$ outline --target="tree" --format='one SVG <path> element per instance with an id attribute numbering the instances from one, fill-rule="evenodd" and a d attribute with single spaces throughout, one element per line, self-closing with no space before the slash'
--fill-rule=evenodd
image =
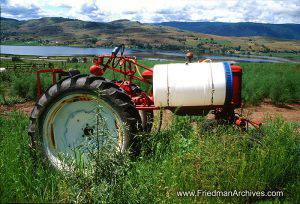
<path id="1" fill-rule="evenodd" d="M 88 40 L 93 44 L 94 44 L 98 41 L 97 38 L 94 37 Z"/>
<path id="2" fill-rule="evenodd" d="M 15 56 L 13 56 L 12 59 L 13 62 L 21 61 L 21 59 L 19 57 Z"/>
<path id="3" fill-rule="evenodd" d="M 87 63 L 87 57 L 84 57 L 83 60 L 84 63 Z"/>
<path id="4" fill-rule="evenodd" d="M 74 57 L 71 59 L 72 64 L 73 63 L 78 63 L 79 62 L 78 58 Z"/>
<path id="5" fill-rule="evenodd" d="M 0 85 L 0 96 L 2 97 L 4 104 L 7 104 L 5 93 L 5 87 L 2 85 Z"/>

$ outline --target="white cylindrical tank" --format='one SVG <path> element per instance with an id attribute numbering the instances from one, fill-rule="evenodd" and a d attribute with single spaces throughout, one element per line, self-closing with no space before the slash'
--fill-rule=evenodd
<path id="1" fill-rule="evenodd" d="M 165 107 L 170 106 L 170 107 L 179 106 L 201 106 L 220 105 L 224 105 L 226 96 L 226 83 L 228 87 L 227 76 L 231 77 L 231 73 L 230 64 L 228 67 L 226 63 L 220 62 L 215 63 L 197 63 L 181 64 L 183 63 L 172 64 L 156 65 L 153 70 L 153 81 L 154 103 L 155 106 Z M 230 74 L 225 74 L 229 72 L 227 71 L 229 66 Z"/>

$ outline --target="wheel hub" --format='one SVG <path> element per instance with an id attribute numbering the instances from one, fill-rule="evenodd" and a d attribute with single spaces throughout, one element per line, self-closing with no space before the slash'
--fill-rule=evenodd
<path id="1" fill-rule="evenodd" d="M 82 94 L 71 94 L 61 99 L 52 106 L 45 117 L 43 128 L 43 144 L 49 159 L 53 164 L 59 168 L 62 168 L 62 162 L 60 156 L 62 154 L 68 158 L 71 157 L 76 159 L 77 153 L 79 150 L 80 159 L 84 159 L 86 163 L 89 158 L 88 154 L 102 147 L 109 138 L 121 147 L 123 142 L 119 126 L 121 126 L 121 120 L 114 110 L 104 101 L 98 99 L 94 96 L 91 95 L 82 97 Z M 84 101 L 79 99 L 84 98 Z"/>

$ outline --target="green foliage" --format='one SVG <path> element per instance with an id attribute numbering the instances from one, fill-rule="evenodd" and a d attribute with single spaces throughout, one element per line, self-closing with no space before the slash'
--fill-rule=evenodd
<path id="1" fill-rule="evenodd" d="M 79 62 L 78 58 L 74 57 L 71 59 L 72 64 L 73 63 L 78 63 Z"/>
<path id="2" fill-rule="evenodd" d="M 270 99 L 272 103 L 276 104 L 293 103 L 300 103 L 300 68 L 299 64 L 262 64 L 246 63 L 242 63 L 243 73 L 242 97 L 244 102 L 248 104 L 256 105 L 266 99 Z"/>
<path id="3" fill-rule="evenodd" d="M 36 80 L 34 75 L 24 75 L 21 77 L 15 77 L 13 81 L 12 88 L 13 86 L 13 92 L 17 95 L 23 98 L 33 99 L 34 97 L 33 91 L 35 88 L 35 82 Z"/>
<path id="4" fill-rule="evenodd" d="M 6 98 L 5 94 L 6 96 L 5 89 L 5 88 L 1 83 L 0 88 L 0 95 L 1 99 L 0 97 L 1 100 L 0 101 L 3 101 L 3 103 L 6 103 Z"/>
<path id="5" fill-rule="evenodd" d="M 260 132 L 253 130 L 243 134 L 231 127 L 219 126 L 205 133 L 201 129 L 203 121 L 202 117 L 174 117 L 170 128 L 164 129 L 158 134 L 144 135 L 140 155 L 135 159 L 128 160 L 127 154 L 121 157 L 104 150 L 100 152 L 99 162 L 94 167 L 99 167 L 98 174 L 89 173 L 80 166 L 69 173 L 61 174 L 41 165 L 42 155 L 38 157 L 37 167 L 34 168 L 28 146 L 27 125 L 29 120 L 20 113 L 12 113 L 0 116 L 0 127 L 0 201 L 5 202 L 97 202 L 122 203 L 221 203 L 279 202 L 299 203 L 300 199 L 300 138 L 295 126 L 278 118 L 268 125 L 264 125 Z M 194 197 L 185 197 L 177 196 L 177 191 L 199 191 L 197 190 L 242 191 L 284 191 L 284 197 L 206 197 L 202 196 Z"/>
<path id="6" fill-rule="evenodd" d="M 0 122 L 1 126 L 0 131 L 0 175 L 0 199 L 2 203 L 13 202 L 27 202 L 31 201 L 38 202 L 50 202 L 59 201 L 56 195 L 59 190 L 57 184 L 56 186 L 59 176 L 55 172 L 43 166 L 38 161 L 37 168 L 34 167 L 28 145 L 28 134 L 27 136 L 28 121 L 27 117 L 19 113 L 15 112 L 8 115 L 0 115 Z"/>
<path id="7" fill-rule="evenodd" d="M 17 74 L 13 76 L 12 84 L 12 88 L 13 94 L 14 94 L 25 99 L 34 99 L 36 98 L 37 88 L 37 83 L 36 74 L 34 73 L 24 73 L 21 75 L 22 74 Z M 45 75 L 41 76 L 41 88 L 42 92 L 46 90 L 51 84 L 51 76 L 49 75 Z"/>
<path id="8" fill-rule="evenodd" d="M 13 104 L 25 102 L 26 101 L 22 98 L 17 96 L 7 96 L 5 93 L 4 91 L 4 93 L 0 91 L 0 104 L 7 105 L 13 105 Z"/>
<path id="9" fill-rule="evenodd" d="M 3 72 L 0 72 L 0 79 L 1 83 L 6 82 L 11 82 L 12 78 L 11 80 L 11 73 L 10 73 L 7 71 Z"/>
<path id="10" fill-rule="evenodd" d="M 12 59 L 13 62 L 17 62 L 22 60 L 18 57 L 16 56 L 13 56 Z"/>

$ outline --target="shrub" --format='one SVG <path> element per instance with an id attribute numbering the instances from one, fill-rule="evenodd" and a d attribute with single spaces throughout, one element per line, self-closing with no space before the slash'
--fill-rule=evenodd
<path id="1" fill-rule="evenodd" d="M 37 88 L 36 74 L 34 73 L 30 74 L 16 75 L 13 77 L 12 85 L 13 93 L 16 95 L 21 97 L 25 99 L 34 99 L 36 98 Z M 41 78 L 41 90 L 42 92 L 46 90 L 51 84 L 51 76 L 49 75 L 43 75 Z"/>
<path id="2" fill-rule="evenodd" d="M 71 59 L 72 64 L 73 63 L 78 63 L 79 62 L 78 58 L 74 57 Z"/>
<path id="3" fill-rule="evenodd" d="M 35 79 L 33 75 L 24 75 L 21 77 L 14 77 L 12 84 L 13 92 L 17 95 L 25 99 L 34 99 L 34 97 L 31 92 L 36 83 Z"/>
<path id="4" fill-rule="evenodd" d="M 7 103 L 6 96 L 6 95 L 5 91 L 6 93 L 5 88 L 3 85 L 0 85 L 0 95 L 2 98 L 3 103 L 6 104 Z"/>
<path id="5" fill-rule="evenodd" d="M 0 81 L 3 82 L 11 82 L 11 73 L 7 71 L 3 72 L 0 72 Z"/>
<path id="6" fill-rule="evenodd" d="M 263 64 L 245 63 L 241 64 L 243 71 L 242 98 L 246 104 L 256 105 L 266 99 L 270 99 L 274 104 L 295 103 L 300 103 L 300 72 L 299 65 L 291 64 Z"/>
<path id="7" fill-rule="evenodd" d="M 12 59 L 13 62 L 17 62 L 22 60 L 18 57 L 16 56 L 13 56 Z"/>
<path id="8" fill-rule="evenodd" d="M 5 96 L 5 99 L 4 96 L 1 100 L 0 98 L 0 104 L 8 105 L 12 105 L 17 103 L 21 103 L 24 102 L 24 99 L 21 98 L 17 96 Z"/>

